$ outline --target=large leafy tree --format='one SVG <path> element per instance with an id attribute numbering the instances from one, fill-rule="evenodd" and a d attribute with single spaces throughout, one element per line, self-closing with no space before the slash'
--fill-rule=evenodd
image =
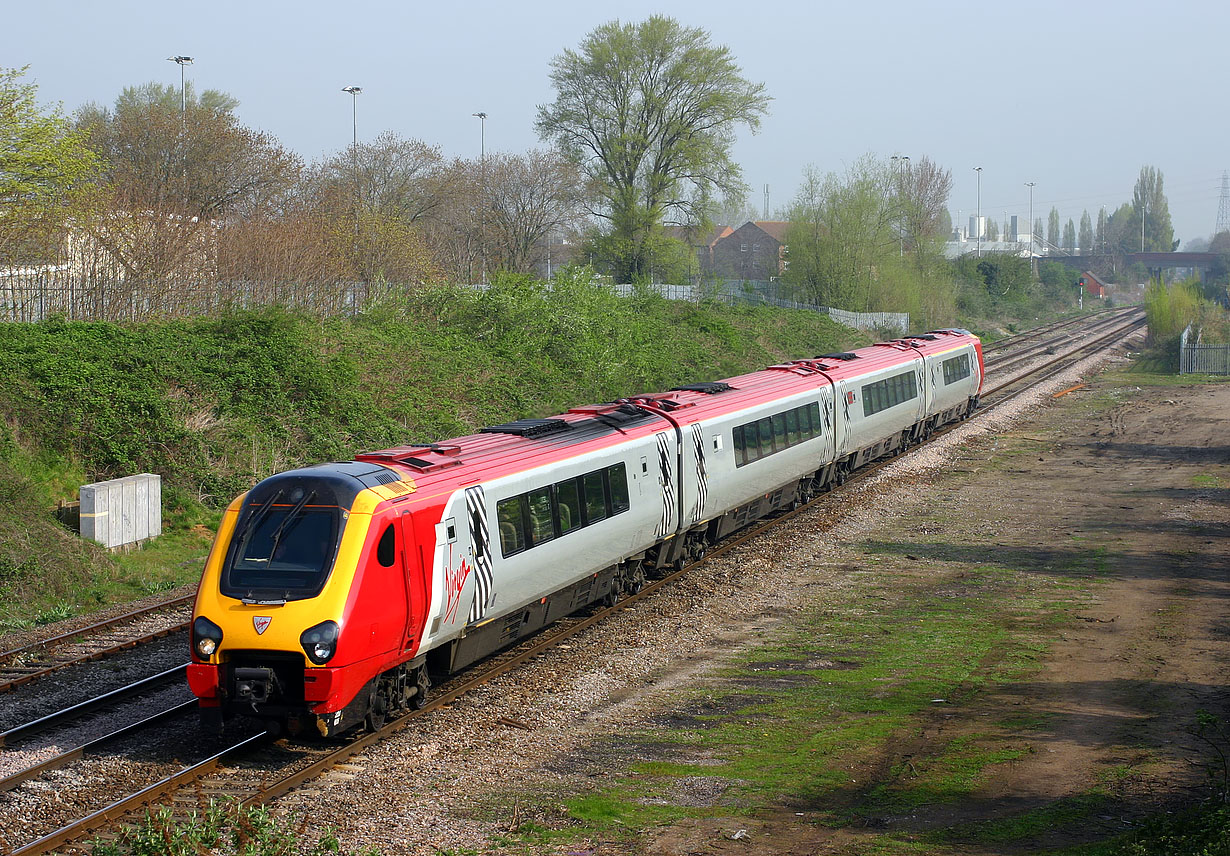
<path id="1" fill-rule="evenodd" d="M 72 131 L 68 121 L 56 111 L 46 112 L 37 107 L 37 86 L 23 80 L 25 69 L 0 69 L 0 265 L 45 262 L 54 252 L 54 236 L 72 208 L 77 191 L 86 186 L 95 173 L 97 160 L 83 144 L 81 136 Z"/>
<path id="2" fill-rule="evenodd" d="M 1139 228 L 1143 221 L 1143 250 L 1147 252 L 1171 252 L 1174 248 L 1174 234 L 1166 197 L 1163 188 L 1163 176 L 1161 171 L 1151 166 L 1143 166 L 1134 189 L 1132 206 L 1134 214 L 1134 224 Z"/>
<path id="3" fill-rule="evenodd" d="M 716 193 L 735 199 L 747 194 L 739 168 L 729 157 L 736 127 L 743 124 L 756 131 L 769 102 L 763 85 L 745 80 L 727 47 L 713 45 L 706 30 L 686 27 L 670 17 L 654 16 L 640 23 L 609 22 L 593 30 L 576 50 L 567 50 L 552 61 L 551 81 L 557 93 L 554 103 L 539 107 L 536 125 L 540 138 L 557 144 L 591 180 L 599 203 L 593 213 L 609 221 L 609 245 L 617 256 L 608 260 L 616 277 L 623 280 L 647 278 L 654 263 L 653 252 L 666 219 L 688 224 L 701 219 Z"/>

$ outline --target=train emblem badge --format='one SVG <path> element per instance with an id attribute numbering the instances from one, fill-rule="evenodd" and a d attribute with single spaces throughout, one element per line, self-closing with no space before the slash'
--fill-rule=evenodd
<path id="1" fill-rule="evenodd" d="M 272 616 L 253 616 L 253 625 L 258 635 L 263 635 L 270 625 L 272 621 Z"/>

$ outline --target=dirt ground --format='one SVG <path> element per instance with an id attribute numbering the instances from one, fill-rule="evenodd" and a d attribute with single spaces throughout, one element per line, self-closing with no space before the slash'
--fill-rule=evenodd
<path id="1" fill-rule="evenodd" d="M 916 539 L 922 559 L 928 543 L 942 542 L 1029 571 L 1072 575 L 1076 555 L 1096 557 L 1096 568 L 1080 570 L 1085 600 L 1054 625 L 1038 662 L 1022 679 L 980 687 L 957 703 L 930 711 L 876 757 L 866 758 L 858 776 L 881 780 L 893 770 L 908 769 L 912 759 L 939 755 L 958 738 L 994 747 L 1026 747 L 1012 762 L 986 766 L 969 798 L 894 815 L 866 816 L 859 824 L 819 824 L 796 804 L 778 806 L 738 820 L 740 835 L 728 821 L 685 820 L 651 834 L 646 850 L 658 854 L 791 854 L 880 852 L 887 836 L 911 852 L 1018 853 L 1102 839 L 1131 828 L 1146 814 L 1188 806 L 1207 791 L 1214 752 L 1194 734 L 1199 710 L 1226 720 L 1230 712 L 1230 627 L 1225 606 L 1230 595 L 1230 438 L 1230 384 L 1139 388 L 1121 377 L 1099 380 L 1048 403 L 1004 432 L 972 441 L 945 475 L 927 478 L 927 488 L 950 497 L 946 513 L 902 531 L 902 520 L 885 521 L 882 532 L 870 531 L 861 544 Z M 925 846 L 924 833 L 1030 814 L 1042 822 L 1000 835 Z M 1064 810 L 1095 789 L 1108 798 L 1078 826 L 1061 823 Z M 855 565 L 869 559 L 863 545 L 850 544 L 843 560 Z M 954 573 L 953 563 L 934 562 L 937 576 Z"/>

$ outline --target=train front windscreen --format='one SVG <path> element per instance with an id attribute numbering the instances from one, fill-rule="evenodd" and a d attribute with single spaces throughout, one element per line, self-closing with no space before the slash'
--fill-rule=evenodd
<path id="1" fill-rule="evenodd" d="M 289 490 L 280 490 L 263 499 L 257 498 L 247 503 L 238 521 L 221 579 L 221 593 L 227 596 L 257 602 L 300 600 L 316 596 L 323 588 L 334 562 L 344 523 L 342 509 L 336 506 L 318 504 L 318 493 L 301 485 Z"/>

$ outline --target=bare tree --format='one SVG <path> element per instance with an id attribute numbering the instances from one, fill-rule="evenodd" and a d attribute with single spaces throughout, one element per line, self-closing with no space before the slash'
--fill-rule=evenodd
<path id="1" fill-rule="evenodd" d="M 378 212 L 384 216 L 408 223 L 419 221 L 443 202 L 449 190 L 447 165 L 438 147 L 386 131 L 372 141 L 329 157 L 312 171 L 312 180 L 318 184 L 317 193 L 351 199 L 355 207 Z"/>
<path id="2" fill-rule="evenodd" d="M 942 237 L 943 219 L 952 186 L 951 171 L 938 165 L 927 156 L 923 156 L 915 161 L 909 161 L 897 172 L 896 193 L 901 209 L 903 239 L 907 250 L 918 252 L 929 241 Z"/>
<path id="3" fill-rule="evenodd" d="M 242 126 L 231 111 L 237 102 L 219 93 L 188 102 L 181 113 L 178 92 L 172 102 L 165 87 L 149 84 L 124 90 L 113 110 L 89 104 L 77 113 L 77 124 L 88 144 L 102 158 L 104 187 L 98 214 L 87 223 L 92 244 L 129 278 L 160 279 L 179 273 L 201 274 L 200 263 L 214 254 L 202 251 L 225 217 L 253 216 L 281 196 L 297 177 L 301 166 L 298 158 L 281 147 L 270 135 Z"/>
<path id="4" fill-rule="evenodd" d="M 482 195 L 489 212 L 485 219 L 489 253 L 501 268 L 518 273 L 531 273 L 539 266 L 546 252 L 546 243 L 551 232 L 571 230 L 582 218 L 582 177 L 575 165 L 558 153 L 532 149 L 524 155 L 498 154 L 487 158 L 485 173 L 485 191 Z"/>

